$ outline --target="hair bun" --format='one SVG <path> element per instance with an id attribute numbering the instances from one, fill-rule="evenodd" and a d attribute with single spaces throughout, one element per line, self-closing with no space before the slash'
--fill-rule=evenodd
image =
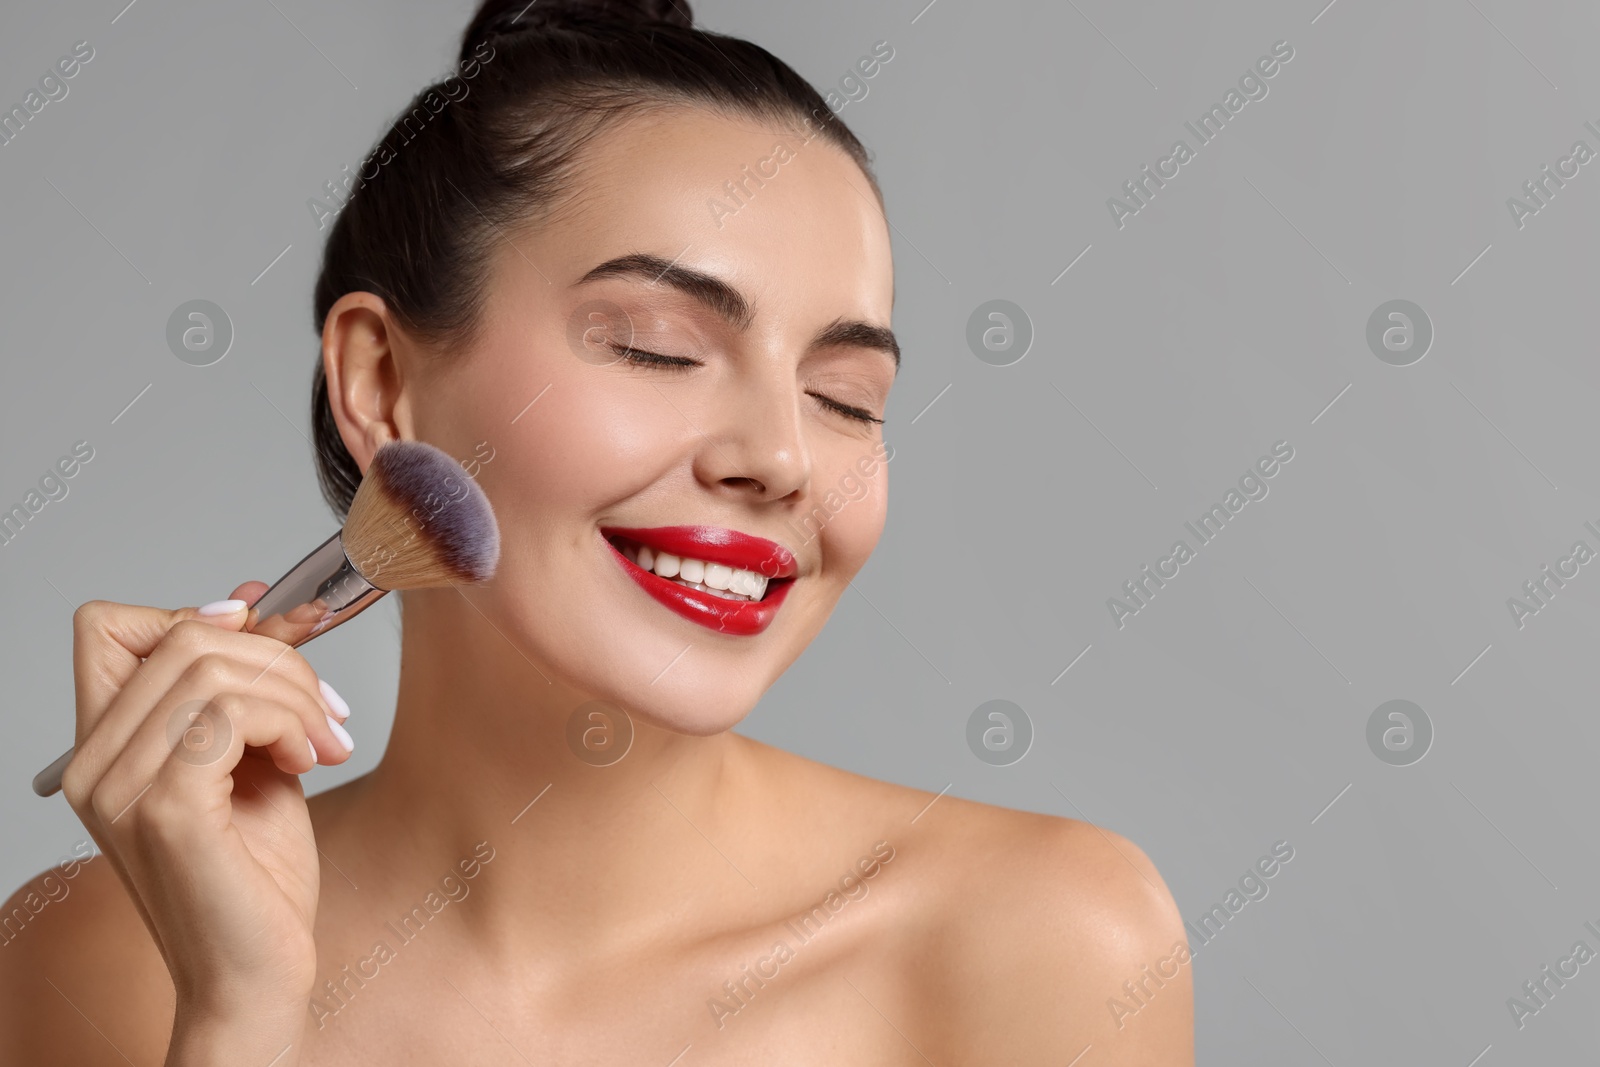
<path id="1" fill-rule="evenodd" d="M 463 35 L 461 57 L 463 61 L 473 54 L 480 43 L 495 37 L 534 31 L 565 29 L 580 30 L 601 25 L 632 24 L 638 25 L 667 24 L 690 29 L 694 23 L 688 0 L 531 0 L 484 0 Z"/>

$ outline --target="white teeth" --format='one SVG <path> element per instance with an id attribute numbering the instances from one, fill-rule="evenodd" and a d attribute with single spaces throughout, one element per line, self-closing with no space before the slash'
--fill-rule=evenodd
<path id="1" fill-rule="evenodd" d="M 734 572 L 732 567 L 715 563 L 706 563 L 704 571 L 704 584 L 716 590 L 727 590 L 735 592 L 742 592 L 742 590 L 732 590 L 730 584 Z"/>
<path id="2" fill-rule="evenodd" d="M 746 598 L 740 595 L 721 590 L 714 589 L 702 583 L 679 583 L 685 585 L 690 588 L 726 599 L 735 600 L 745 600 Z"/>
<path id="3" fill-rule="evenodd" d="M 640 545 L 628 545 L 622 549 L 625 556 L 641 568 L 694 589 L 734 600 L 762 600 L 768 587 L 768 579 L 754 571 L 675 555 Z"/>

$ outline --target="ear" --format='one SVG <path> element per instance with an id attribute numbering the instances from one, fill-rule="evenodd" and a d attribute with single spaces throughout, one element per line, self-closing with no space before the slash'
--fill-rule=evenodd
<path id="1" fill-rule="evenodd" d="M 369 292 L 346 293 L 332 306 L 325 320 L 322 337 L 323 363 L 330 407 L 345 447 L 364 473 L 378 447 L 391 440 L 414 438 L 402 356 L 408 344 L 381 297 Z"/>

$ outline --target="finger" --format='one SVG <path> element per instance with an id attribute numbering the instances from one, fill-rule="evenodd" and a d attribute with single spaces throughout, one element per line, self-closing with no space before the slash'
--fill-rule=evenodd
<path id="1" fill-rule="evenodd" d="M 335 710 L 326 698 L 316 672 L 302 655 L 289 646 L 273 638 L 249 633 L 234 633 L 208 624 L 210 620 L 198 618 L 179 622 L 146 660 L 139 679 L 150 682 L 158 693 L 170 688 L 203 658 L 212 667 L 218 691 L 227 686 L 248 688 L 267 678 L 274 677 L 285 679 L 299 686 L 308 698 L 322 707 L 325 714 Z M 106 714 L 124 714 L 121 706 L 131 687 L 113 701 Z M 140 703 L 134 695 L 129 702 Z"/>
<path id="2" fill-rule="evenodd" d="M 326 712 L 325 707 L 303 684 L 271 673 L 254 673 L 254 668 L 229 659 L 219 663 L 203 658 L 194 662 L 163 699 L 149 713 L 124 748 L 146 752 L 146 757 L 135 756 L 131 766 L 157 766 L 177 746 L 190 745 L 190 755 L 197 761 L 213 750 L 218 742 L 225 744 L 233 723 L 219 719 L 211 703 L 220 696 L 230 702 L 259 700 L 294 709 L 310 745 L 299 746 L 304 752 L 274 751 L 275 762 L 287 773 L 302 773 L 318 762 L 337 765 L 349 756 L 352 747 L 343 743 L 349 736 Z M 302 755 L 312 762 L 302 765 Z"/>
<path id="3" fill-rule="evenodd" d="M 114 698 L 141 669 L 142 663 L 176 624 L 197 618 L 219 628 L 239 629 L 247 617 L 246 609 L 229 600 L 199 607 L 168 609 L 90 600 L 74 612 L 74 673 L 78 740 L 86 736 Z"/>
<path id="4" fill-rule="evenodd" d="M 175 833 L 219 831 L 227 827 L 233 772 L 248 749 L 257 749 L 285 774 L 299 775 L 315 765 L 302 711 L 291 704 L 254 694 L 224 692 L 196 702 L 175 698 L 170 706 L 159 706 L 134 740 L 119 754 L 95 789 L 91 805 L 113 839 L 156 829 L 165 841 Z M 143 805 L 160 777 L 165 789 L 155 806 L 145 808 L 135 818 L 129 814 Z M 164 773 L 176 762 L 172 775 Z"/>
<path id="5" fill-rule="evenodd" d="M 148 849 L 135 849 L 143 884 L 160 885 L 176 855 L 181 858 L 185 886 L 190 890 L 176 917 L 168 907 L 169 935 L 176 941 L 238 921 L 228 893 L 207 889 L 214 886 L 240 886 L 251 862 L 260 863 L 249 841 L 249 820 L 241 819 L 240 804 L 266 800 L 275 813 L 268 817 L 276 834 L 285 822 L 309 848 L 314 848 L 314 833 L 298 779 L 285 777 L 281 783 L 300 796 L 274 802 L 268 794 L 279 795 L 268 775 L 249 776 L 242 785 L 238 766 L 273 747 L 252 747 L 248 742 L 266 739 L 244 728 L 233 732 L 241 755 L 236 763 L 227 755 L 219 763 L 234 763 L 234 773 L 217 780 L 204 768 L 189 763 L 176 751 L 159 769 L 148 791 L 133 805 L 122 824 L 144 816 L 146 828 L 157 829 L 165 857 Z M 278 713 L 287 731 L 293 732 L 292 708 Z M 284 736 L 288 751 L 298 752 L 303 742 Z M 170 900 L 152 901 L 152 908 L 162 909 Z M 257 725 L 269 725 L 264 716 L 254 716 Z M 315 910 L 305 916 L 309 924 Z"/>
<path id="6" fill-rule="evenodd" d="M 172 610 L 100 601 L 85 603 L 74 616 L 74 669 L 76 696 L 74 751 L 61 775 L 61 790 L 79 815 L 97 779 L 150 704 L 166 690 L 176 674 L 144 662 L 165 645 L 172 645 L 171 635 L 175 629 L 186 630 L 187 644 L 197 645 L 194 634 L 240 628 L 248 617 L 248 608 L 241 601 L 229 600 L 197 607 Z M 118 706 L 124 707 L 110 748 L 91 758 L 84 753 L 107 716 Z"/>
<path id="7" fill-rule="evenodd" d="M 109 851 L 119 858 L 118 871 L 158 944 L 165 944 L 151 913 L 161 908 L 163 899 L 147 899 L 147 894 L 171 877 L 173 855 L 181 856 L 186 877 L 192 877 L 218 857 L 219 835 L 238 835 L 233 823 L 234 770 L 250 750 L 265 750 L 282 771 L 284 764 L 309 764 L 310 755 L 296 710 L 273 701 L 241 700 L 225 694 L 216 701 L 216 723 L 226 723 L 227 742 L 210 751 L 179 746 L 171 750 L 152 775 L 129 768 L 114 768 L 98 787 L 93 802 L 100 838 L 110 841 Z"/>
<path id="8" fill-rule="evenodd" d="M 284 676 L 299 682 L 312 699 L 323 700 L 310 665 L 281 642 L 255 635 L 225 632 L 211 622 L 216 616 L 178 620 L 143 662 L 134 677 L 93 720 L 80 709 L 77 751 L 63 774 L 63 790 L 71 803 L 91 792 L 96 781 L 158 702 L 202 660 L 214 683 L 210 692 L 189 694 L 200 699 L 226 688 L 246 688 L 268 674 Z M 238 671 L 249 668 L 251 677 L 240 679 Z"/>
<path id="9" fill-rule="evenodd" d="M 81 740 L 63 775 L 63 793 L 80 816 L 100 781 L 143 729 L 148 763 L 151 768 L 171 751 L 187 726 L 189 712 L 196 712 L 213 696 L 222 692 L 254 693 L 305 708 L 306 731 L 314 738 L 318 755 L 328 764 L 340 763 L 351 751 L 341 742 L 349 736 L 328 718 L 329 706 L 308 663 L 281 642 L 255 635 L 221 633 L 195 619 L 179 623 L 146 660 L 139 678 L 118 694 L 89 735 Z"/>
<path id="10" fill-rule="evenodd" d="M 231 594 L 229 598 L 243 600 L 248 605 L 254 605 L 266 591 L 270 588 L 267 583 L 259 581 L 251 581 L 240 584 Z"/>
<path id="11" fill-rule="evenodd" d="M 205 618 L 213 625 L 237 629 L 248 616 L 245 605 L 207 605 L 211 612 L 203 616 L 204 607 L 169 610 L 94 600 L 74 611 L 74 679 L 77 707 L 75 734 L 80 744 L 103 717 L 110 702 L 125 689 L 130 678 L 142 670 L 141 662 L 178 622 L 191 618 Z M 85 793 L 69 786 L 65 775 L 62 788 L 102 853 L 107 855 L 151 935 L 159 941 L 154 924 L 123 862 L 88 805 Z M 78 762 L 76 752 L 68 766 Z"/>

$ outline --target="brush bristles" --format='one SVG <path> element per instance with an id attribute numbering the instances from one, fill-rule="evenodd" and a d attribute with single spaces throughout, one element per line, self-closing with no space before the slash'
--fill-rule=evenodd
<path id="1" fill-rule="evenodd" d="M 392 441 L 380 446 L 359 485 L 340 537 L 349 562 L 372 584 L 387 591 L 480 582 L 492 577 L 499 555 L 499 532 L 492 508 L 479 486 L 446 452 L 419 441 Z"/>

